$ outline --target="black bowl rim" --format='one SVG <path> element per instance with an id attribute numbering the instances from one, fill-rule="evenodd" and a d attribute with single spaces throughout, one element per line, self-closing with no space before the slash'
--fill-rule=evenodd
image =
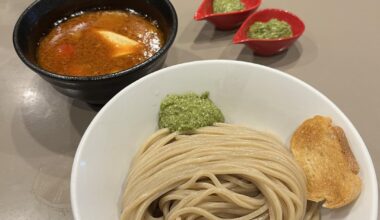
<path id="1" fill-rule="evenodd" d="M 28 60 L 21 51 L 19 44 L 17 43 L 18 35 L 18 29 L 19 31 L 21 21 L 30 10 L 37 4 L 45 0 L 36 0 L 25 9 L 19 17 L 14 27 L 13 34 L 13 45 L 17 54 L 25 65 L 26 65 L 34 71 L 44 76 L 55 79 L 70 81 L 96 81 L 116 78 L 127 74 L 135 71 L 146 66 L 153 62 L 161 56 L 167 53 L 169 49 L 174 42 L 178 29 L 178 17 L 175 9 L 170 0 L 163 0 L 169 7 L 172 14 L 171 19 L 174 21 L 172 26 L 173 30 L 167 39 L 163 47 L 157 52 L 152 56 L 143 62 L 132 67 L 128 69 L 113 73 L 94 76 L 72 76 L 60 75 L 43 69 L 36 65 L 35 65 Z"/>

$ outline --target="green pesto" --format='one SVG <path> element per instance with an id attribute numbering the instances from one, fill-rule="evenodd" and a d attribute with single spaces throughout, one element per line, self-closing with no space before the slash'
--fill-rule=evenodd
<path id="1" fill-rule="evenodd" d="M 159 123 L 158 121 L 159 128 L 168 128 L 172 131 L 180 131 L 182 132 L 191 131 L 204 126 L 209 126 L 216 122 L 224 122 L 224 117 L 222 113 L 218 107 L 208 98 L 209 94 L 210 93 L 206 92 L 201 95 L 198 95 L 194 93 L 188 93 L 180 95 L 173 94 L 167 95 L 161 103 L 160 107 L 159 118 Z"/>
<path id="2" fill-rule="evenodd" d="M 271 39 L 284 38 L 292 36 L 292 31 L 291 27 L 287 22 L 278 20 L 279 19 L 272 19 L 267 22 L 260 22 L 258 21 L 251 25 L 248 32 L 248 36 L 249 38 L 258 39 Z"/>
<path id="3" fill-rule="evenodd" d="M 213 12 L 216 13 L 225 13 L 230 12 L 243 10 L 244 9 L 244 5 L 242 4 L 240 0 L 214 0 L 213 3 Z"/>

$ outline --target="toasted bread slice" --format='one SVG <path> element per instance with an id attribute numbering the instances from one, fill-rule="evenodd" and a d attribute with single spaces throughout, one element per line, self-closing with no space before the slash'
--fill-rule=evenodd
<path id="1" fill-rule="evenodd" d="M 141 47 L 140 43 L 123 35 L 111 31 L 101 30 L 96 30 L 96 34 L 97 33 L 106 41 L 113 47 L 113 51 L 112 55 L 113 57 L 117 57 L 126 55 L 134 53 L 138 50 L 142 48 Z"/>
<path id="2" fill-rule="evenodd" d="M 306 120 L 294 133 L 291 140 L 291 150 L 297 161 L 304 170 L 307 180 L 308 200 L 316 202 L 324 201 L 323 207 L 330 208 L 338 208 L 348 204 L 357 198 L 361 190 L 361 180 L 358 175 L 359 167 L 357 162 L 351 150 L 343 130 L 339 127 L 333 126 L 331 118 L 320 116 L 315 116 L 314 118 Z"/>

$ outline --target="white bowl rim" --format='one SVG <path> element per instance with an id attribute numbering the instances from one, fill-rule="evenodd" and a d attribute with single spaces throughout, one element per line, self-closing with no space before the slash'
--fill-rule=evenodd
<path id="1" fill-rule="evenodd" d="M 161 74 L 169 69 L 175 69 L 187 66 L 204 63 L 215 63 L 216 65 L 220 63 L 228 63 L 235 64 L 250 65 L 260 69 L 270 70 L 272 73 L 293 81 L 303 86 L 319 96 L 332 106 L 337 113 L 341 115 L 344 121 L 346 121 L 349 128 L 353 132 L 354 138 L 358 140 L 361 145 L 365 146 L 362 153 L 364 158 L 369 161 L 369 174 L 375 178 L 371 178 L 373 188 L 369 190 L 373 191 L 373 195 L 371 203 L 374 204 L 374 207 L 378 207 L 378 197 L 377 178 L 373 163 L 367 147 L 359 133 L 347 116 L 326 96 L 316 89 L 302 80 L 284 72 L 273 68 L 258 64 L 234 60 L 226 60 L 220 59 L 216 60 L 210 59 L 212 60 L 204 60 L 194 61 L 178 64 L 164 68 L 147 75 L 132 83 L 123 89 L 117 94 L 107 103 L 103 107 L 96 115 L 87 128 L 78 146 L 74 159 L 71 176 L 70 187 L 70 193 L 72 210 L 74 219 L 81 220 L 79 217 L 79 208 L 77 202 L 77 180 L 80 164 L 80 159 L 82 156 L 84 145 L 93 128 L 97 123 L 105 112 L 125 93 L 126 93 L 145 81 L 146 79 L 154 77 L 159 74 Z M 369 219 L 377 219 L 378 213 L 378 209 L 373 209 L 371 213 L 369 213 Z"/>

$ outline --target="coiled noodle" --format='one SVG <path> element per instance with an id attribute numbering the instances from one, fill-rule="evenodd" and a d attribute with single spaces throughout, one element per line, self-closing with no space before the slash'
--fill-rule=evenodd
<path id="1" fill-rule="evenodd" d="M 269 134 L 240 126 L 221 123 L 217 123 L 213 126 L 201 128 L 190 134 L 170 133 L 168 129 L 162 129 L 153 134 L 139 149 L 131 165 L 123 198 L 121 220 L 198 220 L 202 219 L 219 220 L 229 219 L 240 220 L 262 219 L 283 220 L 319 219 L 318 208 L 313 204 L 310 212 L 306 214 L 306 181 L 302 170 L 296 163 L 289 151 L 276 138 Z"/>

